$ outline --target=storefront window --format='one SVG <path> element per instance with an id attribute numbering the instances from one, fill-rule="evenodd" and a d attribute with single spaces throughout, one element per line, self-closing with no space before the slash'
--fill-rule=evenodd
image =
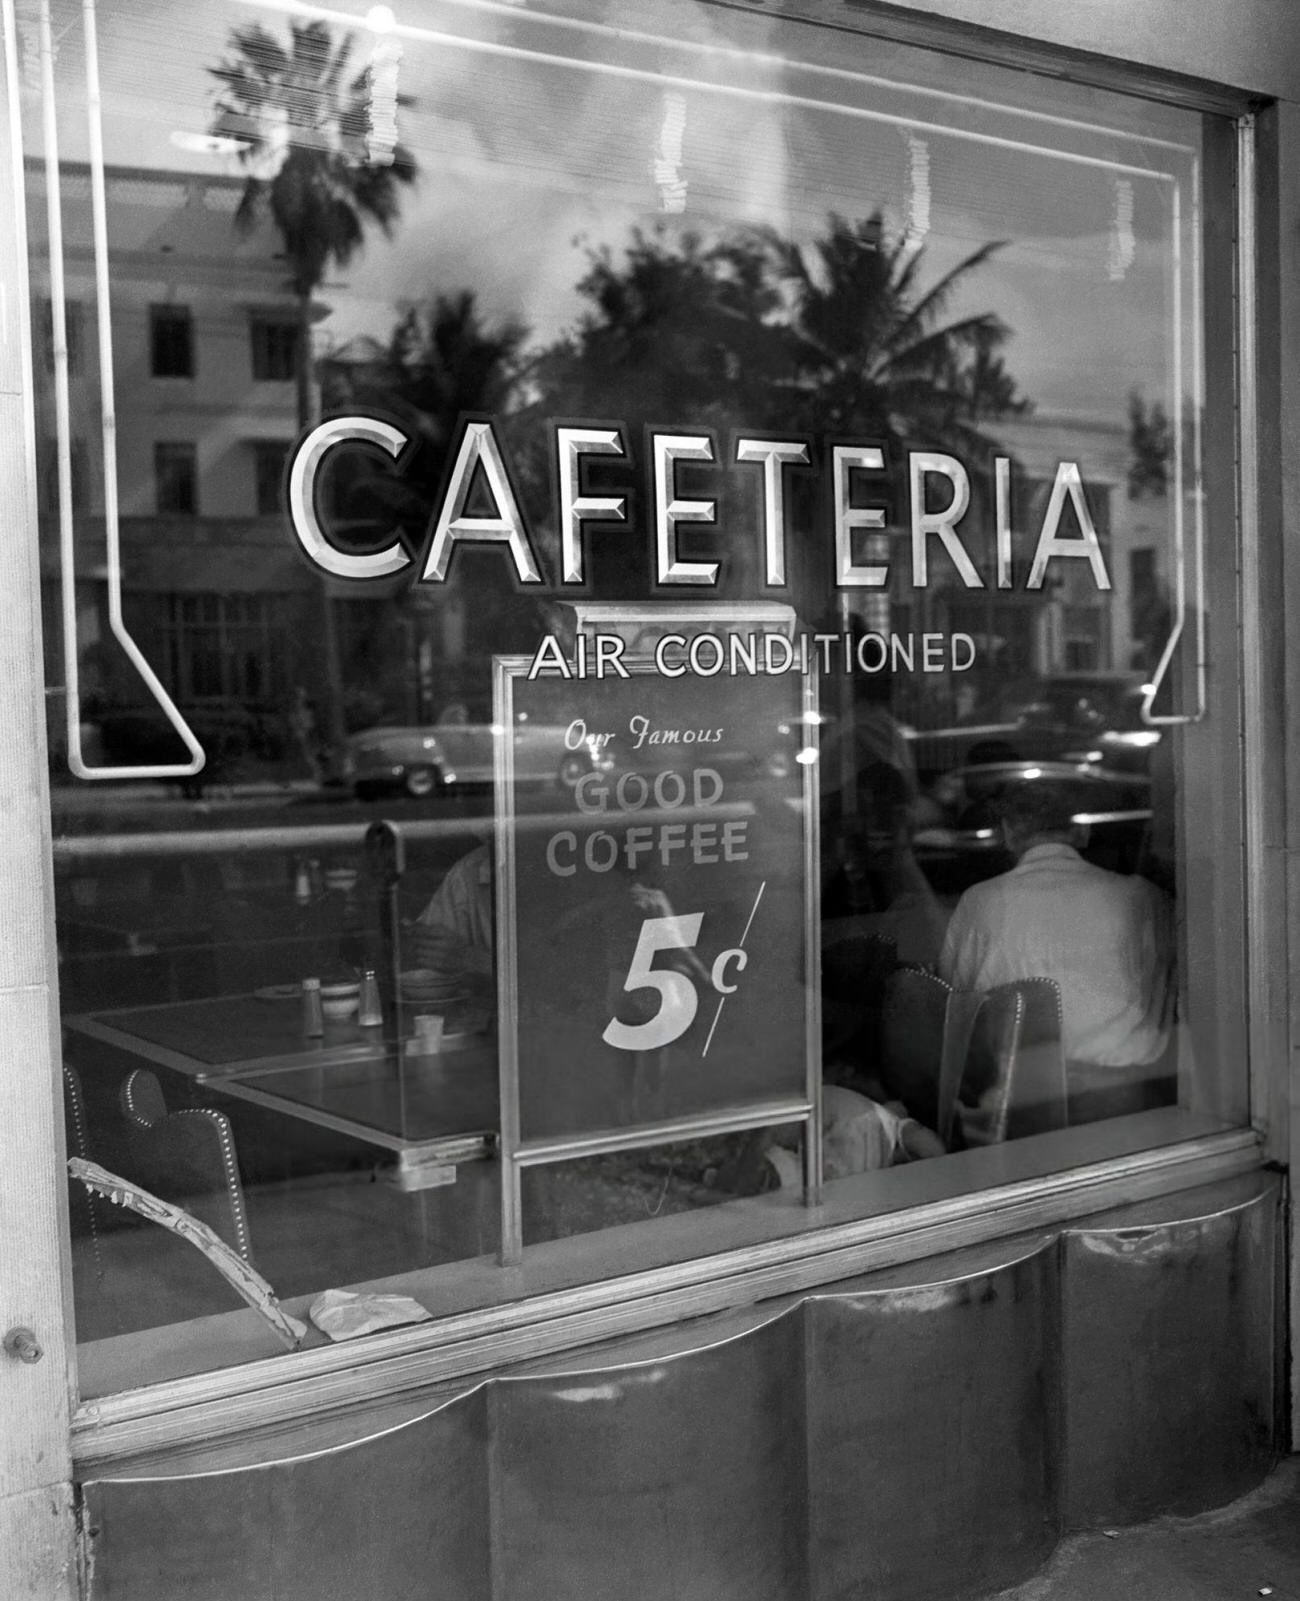
<path id="1" fill-rule="evenodd" d="M 58 932 L 72 1150 L 203 1222 L 302 1319 L 326 1289 L 400 1290 L 433 1311 L 511 1294 L 494 1264 L 545 1259 L 564 1283 L 693 1257 L 818 1224 L 810 1200 L 877 1214 L 1230 1126 L 1246 1116 L 1235 532 L 1230 449 L 1230 270 L 1210 215 L 1231 191 L 1230 124 L 1159 104 L 705 3 L 528 11 L 423 0 L 343 19 L 253 5 L 205 8 L 176 29 L 156 4 L 52 5 L 21 16 L 38 396 L 47 623 Z M 237 1293 L 191 1241 L 74 1183 L 78 1335 L 98 1351 L 143 1328 L 182 1346 L 194 1318 L 240 1314 Z M 148 1382 L 150 1357 L 104 1359 L 104 1385 Z M 212 1323 L 200 1365 L 249 1354 Z"/>

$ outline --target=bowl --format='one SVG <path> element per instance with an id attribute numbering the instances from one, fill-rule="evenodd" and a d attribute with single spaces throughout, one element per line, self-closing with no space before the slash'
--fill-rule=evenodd
<path id="1" fill-rule="evenodd" d="M 359 1002 L 359 984 L 354 981 L 321 984 L 321 1001 L 323 1014 L 327 1019 L 340 1020 L 348 1018 L 358 1010 Z"/>

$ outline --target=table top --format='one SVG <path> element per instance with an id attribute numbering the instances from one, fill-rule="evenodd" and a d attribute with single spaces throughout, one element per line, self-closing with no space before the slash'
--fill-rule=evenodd
<path id="1" fill-rule="evenodd" d="M 415 1151 L 450 1162 L 484 1154 L 499 1121 L 495 1047 L 484 1039 L 476 1047 L 431 1055 L 398 1054 L 390 1047 L 377 1046 L 368 1059 L 337 1061 L 325 1054 L 321 1064 L 293 1066 L 219 1080 L 222 1093 L 319 1124 L 363 1136 L 372 1143 L 404 1153 Z"/>
<path id="2" fill-rule="evenodd" d="M 448 1008 L 445 1049 L 433 1055 L 409 1051 L 412 1016 L 408 1010 L 386 1028 L 362 1028 L 353 1021 L 326 1021 L 322 1038 L 303 1037 L 301 1003 L 294 997 L 264 999 L 256 995 L 234 995 L 99 1012 L 66 1018 L 68 1028 L 187 1076 L 222 1093 L 353 1135 L 389 1149 L 452 1161 L 487 1154 L 499 1125 L 496 1041 L 489 1034 L 471 1031 L 477 1021 L 463 1008 Z"/>

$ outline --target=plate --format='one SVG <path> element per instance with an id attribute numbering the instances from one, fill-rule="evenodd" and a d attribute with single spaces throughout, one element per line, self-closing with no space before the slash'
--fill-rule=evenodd
<path id="1" fill-rule="evenodd" d="M 417 1006 L 435 1008 L 444 1008 L 459 1004 L 469 999 L 469 991 L 461 990 L 438 992 L 413 991 L 404 988 L 401 997 L 403 1003 L 409 1006 Z"/>
<path id="2" fill-rule="evenodd" d="M 254 991 L 255 998 L 267 1001 L 282 1001 L 300 999 L 302 991 L 299 983 L 265 986 Z"/>
<path id="3" fill-rule="evenodd" d="M 435 1004 L 447 1004 L 464 998 L 467 992 L 462 981 L 455 977 L 441 974 L 432 969 L 411 969 L 399 974 L 399 988 L 403 1000 L 420 1003 Z"/>

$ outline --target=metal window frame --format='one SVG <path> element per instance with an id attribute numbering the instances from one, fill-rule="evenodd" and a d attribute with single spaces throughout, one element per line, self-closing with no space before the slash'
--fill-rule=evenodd
<path id="1" fill-rule="evenodd" d="M 1203 1137 L 924 1207 L 706 1262 L 591 1285 L 547 1305 L 524 1301 L 505 1318 L 498 1307 L 425 1329 L 373 1337 L 363 1352 L 336 1348 L 160 1384 L 81 1405 L 74 1416 L 74 1446 L 82 1466 L 169 1444 L 226 1434 L 307 1413 L 319 1406 L 340 1406 L 493 1366 L 519 1354 L 521 1337 L 533 1355 L 695 1314 L 725 1302 L 752 1300 L 983 1239 L 990 1239 L 1141 1196 L 1168 1192 L 1257 1165 L 1259 1144 L 1248 1129 Z M 996 35 L 997 55 L 978 41 L 979 30 L 960 23 L 941 26 L 900 8 L 862 6 L 859 31 L 1008 64 L 1005 35 Z M 1229 115 L 1241 115 L 1243 97 L 1107 63 L 1104 87 Z M 1254 330 L 1241 303 L 1236 311 L 1242 350 L 1239 434 L 1244 454 L 1254 423 Z M 1244 554 L 1256 539 L 1253 466 L 1242 476 L 1238 536 Z M 1013 63 L 1041 73 L 1066 56 L 1048 46 L 1028 44 Z M 1247 295 L 1256 268 L 1253 236 L 1238 248 L 1242 283 Z M 1262 780 L 1248 770 L 1249 819 L 1257 815 Z M 1246 715 L 1258 710 L 1259 682 L 1252 683 L 1248 660 Z M 1260 586 L 1243 554 L 1243 601 Z M 1058 75 L 1095 81 L 1070 57 Z M 1247 831 L 1251 885 L 1263 865 Z"/>

